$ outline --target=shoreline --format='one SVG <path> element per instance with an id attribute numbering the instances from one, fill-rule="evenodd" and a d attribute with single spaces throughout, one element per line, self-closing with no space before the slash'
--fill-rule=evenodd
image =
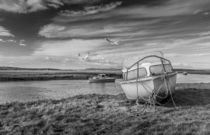
<path id="1" fill-rule="evenodd" d="M 81 95 L 58 100 L 52 100 L 50 99 L 38 101 L 32 101 L 24 103 L 18 102 L 9 103 L 0 105 L 0 134 L 11 134 L 15 135 L 20 134 L 71 134 L 75 135 L 82 134 L 117 134 L 121 135 L 134 134 L 163 134 L 167 135 L 174 134 L 190 133 L 197 134 L 206 134 L 210 133 L 210 129 L 209 128 L 210 124 L 208 121 L 210 114 L 209 110 L 210 108 L 210 91 L 207 89 L 200 89 L 179 87 L 176 91 L 174 97 L 177 107 L 175 109 L 170 101 L 163 106 L 156 106 L 156 109 L 148 107 L 144 113 L 142 110 L 145 106 L 141 105 L 137 106 L 137 105 L 128 103 L 124 94 L 114 95 L 99 95 L 97 94 Z"/>

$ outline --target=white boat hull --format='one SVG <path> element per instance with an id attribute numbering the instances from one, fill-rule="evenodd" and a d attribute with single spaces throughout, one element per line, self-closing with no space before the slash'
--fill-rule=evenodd
<path id="1" fill-rule="evenodd" d="M 167 74 L 166 77 L 164 77 L 164 75 L 148 77 L 142 79 L 125 81 L 120 82 L 122 88 L 126 96 L 129 100 L 135 100 L 138 98 L 142 101 L 148 100 L 154 93 L 158 95 L 156 97 L 158 101 L 160 101 L 168 97 L 169 94 L 173 94 L 174 90 L 175 90 L 176 80 L 176 73 L 169 73 L 171 74 Z M 168 85 L 165 84 L 167 83 Z M 172 93 L 167 93 L 170 92 Z M 163 78 L 167 78 L 165 79 Z"/>

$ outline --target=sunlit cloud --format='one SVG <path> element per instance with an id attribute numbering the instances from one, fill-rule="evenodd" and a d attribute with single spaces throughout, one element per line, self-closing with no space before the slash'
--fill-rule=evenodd
<path id="1" fill-rule="evenodd" d="M 6 39 L 6 42 L 17 43 L 17 41 L 12 39 L 8 39 L 7 41 Z"/>
<path id="2" fill-rule="evenodd" d="M 51 8 L 55 8 L 56 9 L 65 5 L 69 5 L 70 6 L 75 4 L 83 6 L 84 3 L 84 5 L 88 3 L 90 4 L 94 4 L 98 2 L 97 1 L 83 0 L 76 0 L 78 1 L 73 0 L 69 1 L 61 0 L 0 0 L 0 10 L 16 13 L 29 13 L 44 10 L 46 10 Z M 108 4 L 106 4 L 103 6 L 88 6 L 84 7 L 84 12 L 78 12 L 76 13 L 88 14 L 92 14 L 100 12 L 108 11 L 115 8 L 115 7 L 119 6 L 121 2 L 112 2 Z M 77 12 L 72 11 L 70 12 L 67 10 L 65 10 L 60 13 L 63 15 L 69 15 Z"/>
<path id="3" fill-rule="evenodd" d="M 118 21 L 114 23 L 112 21 L 108 23 L 104 24 L 103 21 L 98 23 L 91 23 L 93 22 L 75 25 L 62 25 L 50 24 L 45 26 L 40 29 L 39 34 L 41 36 L 48 38 L 95 38 L 105 38 L 108 36 L 120 37 L 125 38 L 134 37 L 138 37 L 144 35 L 149 34 L 149 32 L 145 30 L 138 30 L 138 27 L 148 26 L 153 24 L 158 23 L 159 20 L 156 19 L 152 20 L 151 20 L 139 22 L 135 21 L 127 22 L 121 22 L 121 20 Z"/>
<path id="4" fill-rule="evenodd" d="M 78 57 L 79 52 L 80 53 L 84 53 L 90 51 L 91 51 L 100 47 L 104 45 L 104 41 L 102 40 L 79 40 L 73 39 L 75 40 L 59 41 L 51 41 L 43 42 L 40 48 L 35 51 L 33 55 L 38 56 L 65 56 Z"/>
<path id="5" fill-rule="evenodd" d="M 0 36 L 7 37 L 14 37 L 14 35 L 9 32 L 10 31 L 4 28 L 5 27 L 0 26 Z"/>
<path id="6" fill-rule="evenodd" d="M 23 39 L 19 41 L 19 45 L 25 47 L 26 46 L 25 39 L 24 41 Z"/>
<path id="7" fill-rule="evenodd" d="M 102 12 L 104 12 L 112 10 L 117 7 L 121 5 L 123 3 L 121 2 L 112 2 L 114 3 L 110 3 L 102 6 L 88 6 L 84 7 L 84 10 L 77 11 L 71 10 L 67 10 L 61 11 L 60 15 L 62 16 L 73 17 L 88 15 L 96 14 Z"/>
<path id="8" fill-rule="evenodd" d="M 48 9 L 43 5 L 42 1 L 43 2 L 42 0 L 26 0 L 28 1 L 22 0 L 1 0 L 0 3 L 0 10 L 9 11 L 7 12 L 23 13 L 33 12 L 41 10 Z"/>
<path id="9" fill-rule="evenodd" d="M 5 42 L 5 40 L 1 39 L 0 38 L 0 42 Z"/>

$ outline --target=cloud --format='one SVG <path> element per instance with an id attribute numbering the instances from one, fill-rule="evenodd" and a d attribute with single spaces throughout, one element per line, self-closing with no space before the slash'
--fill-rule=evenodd
<path id="1" fill-rule="evenodd" d="M 102 46 L 103 46 L 104 42 L 103 40 L 80 40 L 72 39 L 74 40 L 60 41 L 51 41 L 43 42 L 40 48 L 35 51 L 33 55 L 36 56 L 65 56 L 78 57 L 79 52 L 80 53 L 84 53 L 89 51 L 93 51 L 93 50 L 98 48 Z"/>
<path id="2" fill-rule="evenodd" d="M 43 0 L 27 0 L 26 3 L 27 8 L 27 12 L 33 12 L 41 10 L 43 10 L 47 9 L 47 7 L 43 5 Z"/>
<path id="3" fill-rule="evenodd" d="M 0 42 L 5 42 L 5 40 L 1 39 L 0 38 Z"/>
<path id="4" fill-rule="evenodd" d="M 43 10 L 54 8 L 56 9 L 58 8 L 67 6 L 69 9 L 69 6 L 74 5 L 79 5 L 83 6 L 83 4 L 88 4 L 86 3 L 92 4 L 99 0 L 68 0 L 70 1 L 66 0 L 0 0 L 0 10 L 7 11 L 7 12 L 22 13 L 27 13 L 34 12 L 38 11 Z"/>
<path id="5" fill-rule="evenodd" d="M 26 45 L 27 44 L 21 43 L 18 45 L 25 47 Z"/>
<path id="6" fill-rule="evenodd" d="M 122 4 L 122 2 L 113 2 L 115 3 L 110 3 L 105 5 L 93 6 L 88 6 L 84 7 L 84 10 L 75 11 L 73 10 L 67 10 L 61 11 L 60 15 L 63 16 L 74 17 L 79 16 L 90 15 L 102 12 L 106 12 L 114 9 Z"/>
<path id="7" fill-rule="evenodd" d="M 0 0 L 0 10 L 3 10 L 8 12 L 21 13 L 27 13 L 34 12 L 42 10 L 45 10 L 51 8 L 56 8 L 56 9 L 61 7 L 65 5 L 78 4 L 82 4 L 80 5 L 87 3 L 87 0 L 69 0 L 71 1 L 65 0 Z M 93 3 L 95 1 L 91 2 L 88 0 L 89 3 Z"/>
<path id="8" fill-rule="evenodd" d="M 202 7 L 202 11 L 208 10 L 209 9 L 208 6 L 210 5 L 210 1 L 208 0 L 199 1 L 195 0 L 184 0 L 186 1 L 180 0 L 168 0 L 163 3 L 153 6 L 135 5 L 134 4 L 132 8 L 128 6 L 129 7 L 122 8 L 117 11 L 119 15 L 129 15 L 143 17 L 159 17 L 170 16 L 185 15 L 189 15 L 196 14 L 200 12 Z"/>
<path id="9" fill-rule="evenodd" d="M 2 12 L 4 19 L 1 24 L 7 31 L 7 36 L 14 33 L 16 37 L 11 39 L 16 41 L 16 46 L 9 42 L 10 37 L 0 37 L 3 40 L 0 42 L 9 41 L 2 44 L 9 44 L 1 47 L 2 54 L 7 55 L 5 51 L 12 52 L 26 52 L 34 57 L 41 57 L 36 61 L 40 60 L 49 64 L 55 64 L 56 62 L 64 64 L 75 63 L 78 53 L 85 53 L 90 52 L 89 60 L 84 62 L 84 64 L 93 63 L 91 64 L 106 63 L 111 65 L 114 63 L 121 63 L 123 59 L 145 52 L 150 52 L 160 50 L 164 51 L 175 63 L 182 63 L 186 62 L 191 64 L 195 59 L 198 63 L 196 57 L 210 56 L 202 53 L 209 51 L 208 46 L 205 42 L 209 41 L 209 33 L 210 29 L 209 24 L 210 20 L 208 16 L 209 0 L 204 0 L 200 1 L 194 0 L 122 0 L 38 0 L 23 2 L 21 6 L 22 0 L 3 0 L 9 6 L 3 10 L 18 13 L 29 13 L 33 12 L 40 11 L 36 13 L 24 15 L 18 14 L 16 20 L 16 14 L 13 14 Z M 103 39 L 108 36 L 112 39 L 121 41 L 119 46 L 111 46 Z M 3 9 L 4 4 L 0 2 L 0 9 Z M 19 43 L 20 39 L 27 40 Z M 193 59 L 194 60 L 190 60 L 190 55 Z M 48 10 L 45 12 L 39 10 Z M 176 54 L 173 58 L 173 53 Z M 40 44 L 36 42 L 41 42 Z"/>
<path id="10" fill-rule="evenodd" d="M 202 36 L 200 37 L 205 36 L 210 36 L 210 31 L 205 32 L 199 33 L 199 36 Z"/>
<path id="11" fill-rule="evenodd" d="M 5 40 L 5 42 L 13 43 L 17 43 L 17 41 L 13 39 L 7 39 L 9 40 Z"/>
<path id="12" fill-rule="evenodd" d="M 85 27 L 80 26 L 82 27 L 68 27 L 55 25 L 51 24 L 53 25 L 48 25 L 42 28 L 42 29 L 39 33 L 39 35 L 49 38 L 68 38 L 66 37 L 71 38 L 83 38 L 105 36 L 105 32 L 104 29 L 101 28 L 101 29 L 89 27 L 90 28 L 83 26 Z"/>
<path id="13" fill-rule="evenodd" d="M 25 47 L 26 46 L 25 42 L 26 41 L 22 39 L 22 40 L 19 41 L 19 45 Z"/>
<path id="14" fill-rule="evenodd" d="M 59 10 L 57 11 L 61 11 L 61 15 L 68 16 L 74 16 L 89 15 L 101 12 L 109 11 L 117 7 L 119 7 L 123 9 L 118 11 L 122 13 L 120 14 L 124 14 L 137 13 L 138 15 L 149 16 L 164 16 L 182 14 L 191 13 L 191 14 L 195 13 L 195 11 L 200 9 L 202 6 L 202 10 L 206 10 L 210 3 L 208 0 L 196 1 L 198 0 L 184 0 L 186 1 L 180 0 L 150 0 L 146 1 L 136 0 L 131 1 L 125 0 L 0 0 L 0 9 L 6 11 L 10 12 L 23 13 L 35 12 L 37 11 L 50 9 L 54 8 Z"/>
<path id="15" fill-rule="evenodd" d="M 7 12 L 23 13 L 33 12 L 41 10 L 43 10 L 47 9 L 43 4 L 43 0 L 26 0 L 28 1 L 22 0 L 1 0 L 0 3 L 0 10 L 9 11 Z"/>
<path id="16" fill-rule="evenodd" d="M 10 31 L 4 28 L 5 27 L 0 26 L 0 36 L 5 37 L 14 37 L 14 35 L 9 32 Z"/>
<path id="17" fill-rule="evenodd" d="M 44 1 L 48 4 L 45 4 L 50 7 L 56 8 L 60 8 L 59 7 L 64 5 L 64 3 L 60 0 L 48 0 Z"/>
<path id="18" fill-rule="evenodd" d="M 140 21 L 123 21 L 119 20 L 115 21 L 111 20 L 107 23 L 103 23 L 103 18 L 101 21 L 97 22 L 89 22 L 71 25 L 69 25 L 63 24 L 65 25 L 52 24 L 46 25 L 40 29 L 39 34 L 41 36 L 48 38 L 82 38 L 80 39 L 89 38 L 94 38 L 96 39 L 101 38 L 106 38 L 107 36 L 112 37 L 117 40 L 116 38 L 124 38 L 119 40 L 121 40 L 130 39 L 134 37 L 138 37 L 139 38 L 140 36 L 149 34 L 150 33 L 145 30 L 138 30 L 139 26 L 140 27 L 146 26 L 154 24 L 158 22 L 159 21 L 155 19 L 153 20 L 149 20 L 138 22 Z"/>
<path id="19" fill-rule="evenodd" d="M 202 25 L 195 30 L 196 26 L 190 22 L 198 21 L 198 18 L 192 13 L 204 6 L 210 4 L 207 0 L 200 2 L 193 0 L 179 1 L 181 0 L 165 0 L 164 2 L 158 1 L 156 2 L 152 0 L 149 2 L 142 2 L 135 1 L 130 3 L 123 0 L 115 3 L 113 2 L 108 6 L 106 7 L 120 7 L 115 9 L 110 12 L 104 12 L 97 14 L 106 4 L 102 5 L 92 6 L 92 8 L 88 8 L 83 10 L 64 10 L 63 14 L 60 14 L 54 18 L 52 23 L 45 26 L 40 29 L 39 35 L 48 38 L 103 38 L 109 35 L 116 39 L 122 38 L 127 41 L 130 40 L 134 40 L 142 38 L 164 38 L 162 37 L 170 38 L 175 36 L 178 37 L 179 35 L 192 36 L 188 33 L 193 33 L 193 31 L 199 31 L 203 29 L 207 24 Z M 184 17 L 183 15 L 189 15 L 189 18 Z M 206 10 L 206 8 L 202 8 L 202 12 Z M 190 25 L 185 25 L 188 23 Z"/>
<path id="20" fill-rule="evenodd" d="M 66 27 L 64 26 L 52 24 L 48 25 L 47 25 L 41 28 L 40 32 L 39 30 L 39 35 L 49 38 L 52 37 L 52 38 L 55 37 L 62 37 L 58 35 L 61 33 L 61 35 L 64 30 L 65 32 Z"/>

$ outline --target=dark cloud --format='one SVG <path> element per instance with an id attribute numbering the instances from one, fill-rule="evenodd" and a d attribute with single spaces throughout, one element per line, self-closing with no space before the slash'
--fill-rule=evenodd
<path id="1" fill-rule="evenodd" d="M 35 38 L 39 38 L 38 33 L 40 28 L 45 25 L 51 23 L 53 18 L 57 16 L 61 13 L 68 12 L 70 9 L 76 12 L 80 13 L 82 9 L 87 8 L 85 5 L 92 5 L 99 2 L 98 0 L 92 1 L 80 0 L 76 1 L 72 0 L 71 1 L 59 0 L 45 0 L 41 1 L 37 0 L 37 2 L 41 2 L 38 4 L 42 4 L 42 5 L 47 8 L 44 10 L 40 10 L 39 12 L 38 7 L 36 12 L 26 12 L 24 11 L 28 8 L 22 7 L 24 8 L 22 11 L 21 7 L 21 3 L 23 1 L 17 1 L 13 2 L 13 0 L 7 1 L 2 0 L 4 1 L 0 1 L 2 3 L 6 3 L 9 8 L 10 4 L 12 9 L 13 4 L 20 5 L 16 10 L 12 10 L 12 11 L 8 8 L 8 9 L 4 6 L 2 6 L 4 11 L 1 11 L 0 18 L 4 18 L 0 21 L 0 26 L 4 27 L 10 31 L 12 35 L 19 39 L 25 38 L 26 40 L 29 39 L 31 40 Z M 106 8 L 105 10 L 103 6 L 100 6 L 96 7 L 91 7 L 87 10 L 83 12 L 82 13 L 81 15 L 98 13 L 99 12 L 109 10 L 108 7 L 104 7 Z M 26 3 L 28 2 L 27 0 Z M 97 4 L 100 5 L 102 4 Z M 1 5 L 0 8 L 1 10 Z"/>
<path id="2" fill-rule="evenodd" d="M 1 19 L 2 18 L 4 18 L 4 20 L 0 22 L 0 25 L 5 27 L 5 28 L 9 29 L 12 34 L 15 35 L 16 38 L 27 38 L 25 39 L 32 38 L 36 38 L 37 36 L 38 30 L 39 32 L 40 27 L 51 22 L 51 18 L 53 18 L 56 14 L 56 12 L 47 10 L 49 11 L 33 12 L 35 13 L 25 14 L 21 14 L 9 13 L 7 12 L 0 14 Z"/>
<path id="3" fill-rule="evenodd" d="M 163 5 L 167 3 L 167 2 L 171 0 L 102 0 L 101 3 L 106 4 L 111 2 L 115 2 L 120 1 L 122 2 L 122 6 L 124 7 L 131 6 L 140 6 L 138 5 L 143 6 L 150 6 L 148 7 Z"/>
<path id="4" fill-rule="evenodd" d="M 75 10 L 83 10 L 85 7 L 90 6 L 101 6 L 106 5 L 111 3 L 122 2 L 122 7 L 131 6 L 141 5 L 144 6 L 156 6 L 164 4 L 171 0 L 0 0 L 0 10 L 9 11 L 7 12 L 25 13 L 36 12 L 36 11 L 53 9 L 64 10 L 68 9 Z"/>
<path id="5" fill-rule="evenodd" d="M 122 2 L 122 5 L 123 7 L 128 6 L 135 6 L 139 5 L 146 6 L 156 6 L 165 4 L 169 1 L 171 0 L 77 0 L 79 1 L 75 0 L 56 0 L 60 2 L 58 3 L 64 3 L 61 7 L 65 5 L 76 7 L 81 7 L 79 8 L 86 6 L 91 6 L 104 5 L 115 2 Z M 47 5 L 49 4 L 47 3 L 51 1 L 46 1 Z"/>

